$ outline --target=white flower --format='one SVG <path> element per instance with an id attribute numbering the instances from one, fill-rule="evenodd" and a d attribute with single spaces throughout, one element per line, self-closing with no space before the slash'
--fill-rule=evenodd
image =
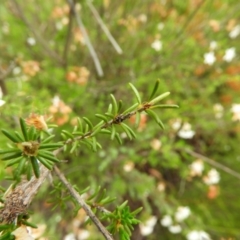
<path id="1" fill-rule="evenodd" d="M 62 22 L 58 21 L 59 22 L 56 22 L 55 26 L 57 30 L 62 30 L 63 29 L 63 25 Z"/>
<path id="2" fill-rule="evenodd" d="M 181 222 L 187 218 L 188 218 L 191 213 L 191 211 L 189 207 L 184 207 L 180 206 L 180 208 L 179 206 L 175 214 L 175 219 L 177 222 Z"/>
<path id="3" fill-rule="evenodd" d="M 4 105 L 6 103 L 3 99 L 2 101 L 3 94 L 1 86 L 0 88 L 0 107 Z"/>
<path id="4" fill-rule="evenodd" d="M 207 233 L 203 231 L 198 231 L 194 230 L 194 231 L 189 232 L 186 237 L 187 239 L 188 240 L 211 240 L 211 239 L 208 233 Z"/>
<path id="5" fill-rule="evenodd" d="M 215 169 L 211 169 L 208 173 L 203 179 L 204 183 L 208 185 L 211 185 L 219 183 L 220 179 L 220 175 L 218 171 Z"/>
<path id="6" fill-rule="evenodd" d="M 229 37 L 233 39 L 237 37 L 240 33 L 240 25 L 237 25 L 230 31 L 229 36 Z"/>
<path id="7" fill-rule="evenodd" d="M 175 130 L 179 130 L 179 129 L 181 126 L 181 121 L 182 123 L 181 119 L 177 118 L 179 119 L 175 119 L 172 123 L 172 128 Z"/>
<path id="8" fill-rule="evenodd" d="M 217 119 L 222 118 L 223 114 L 223 110 L 224 110 L 223 106 L 219 103 L 215 104 L 214 103 L 213 109 L 215 113 L 215 116 Z"/>
<path id="9" fill-rule="evenodd" d="M 6 22 L 5 21 L 2 25 L 2 32 L 7 35 L 8 33 L 9 35 L 9 24 Z"/>
<path id="10" fill-rule="evenodd" d="M 159 150 L 161 148 L 162 144 L 160 140 L 158 139 L 153 139 L 150 143 L 151 147 L 155 150 Z"/>
<path id="11" fill-rule="evenodd" d="M 208 65 L 212 65 L 216 60 L 216 58 L 213 52 L 208 52 L 210 53 L 205 53 L 204 56 L 204 63 Z"/>
<path id="12" fill-rule="evenodd" d="M 234 47 L 232 48 L 230 48 L 225 51 L 225 55 L 223 56 L 223 60 L 227 62 L 231 62 L 236 55 L 236 52 Z"/>
<path id="13" fill-rule="evenodd" d="M 64 240 L 76 240 L 76 239 L 73 233 L 71 233 L 67 235 L 64 237 Z"/>
<path id="14" fill-rule="evenodd" d="M 134 168 L 134 163 L 131 161 L 129 161 L 125 163 L 123 167 L 124 171 L 129 172 L 131 172 Z"/>
<path id="15" fill-rule="evenodd" d="M 59 96 L 55 95 L 57 96 L 54 96 L 54 98 L 52 100 L 53 105 L 56 107 L 58 107 L 59 104 L 61 100 L 60 100 Z"/>
<path id="16" fill-rule="evenodd" d="M 240 104 L 232 104 L 231 111 L 233 113 L 232 120 L 235 121 L 239 120 L 240 122 Z"/>
<path id="17" fill-rule="evenodd" d="M 160 40 L 156 39 L 151 45 L 151 46 L 154 50 L 159 51 L 162 49 L 162 42 Z"/>
<path id="18" fill-rule="evenodd" d="M 179 225 L 173 225 L 168 228 L 168 229 L 171 233 L 176 234 L 181 232 L 182 230 L 181 226 Z"/>
<path id="19" fill-rule="evenodd" d="M 83 230 L 79 231 L 78 238 L 76 239 L 83 240 L 88 239 L 90 235 L 89 231 L 82 229 Z"/>
<path id="20" fill-rule="evenodd" d="M 161 31 L 164 27 L 164 24 L 163 23 L 159 23 L 157 26 L 157 29 Z"/>
<path id="21" fill-rule="evenodd" d="M 202 160 L 200 159 L 199 159 L 195 161 L 189 166 L 190 170 L 190 175 L 193 176 L 201 176 L 204 169 L 204 165 Z"/>
<path id="22" fill-rule="evenodd" d="M 152 233 L 155 225 L 156 225 L 157 221 L 157 217 L 156 216 L 152 216 L 143 224 L 144 223 L 140 224 L 140 231 L 143 236 L 146 236 Z"/>
<path id="23" fill-rule="evenodd" d="M 194 134 L 195 136 L 195 130 L 194 132 L 191 128 L 191 124 L 187 123 L 184 123 L 182 127 L 178 133 L 178 136 L 181 138 L 185 139 L 189 139 L 193 138 Z"/>
<path id="24" fill-rule="evenodd" d="M 22 69 L 19 67 L 15 67 L 13 70 L 13 75 L 17 75 L 21 73 Z"/>
<path id="25" fill-rule="evenodd" d="M 212 50 L 212 51 L 216 49 L 217 47 L 217 42 L 215 41 L 211 41 L 210 44 L 210 50 Z"/>
<path id="26" fill-rule="evenodd" d="M 165 227 L 167 227 L 171 226 L 173 222 L 171 216 L 170 215 L 166 215 L 162 217 L 164 218 L 161 219 L 161 225 Z"/>
<path id="27" fill-rule="evenodd" d="M 146 23 L 147 21 L 147 16 L 145 14 L 141 14 L 138 16 L 138 20 L 143 23 Z"/>
<path id="28" fill-rule="evenodd" d="M 157 186 L 157 190 L 161 192 L 165 191 L 166 187 L 166 184 L 163 182 L 159 182 Z"/>
<path id="29" fill-rule="evenodd" d="M 35 45 L 36 44 L 36 40 L 34 38 L 30 37 L 27 39 L 27 43 L 31 46 Z"/>

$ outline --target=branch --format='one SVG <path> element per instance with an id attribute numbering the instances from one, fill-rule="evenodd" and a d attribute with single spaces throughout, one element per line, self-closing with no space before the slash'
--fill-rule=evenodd
<path id="1" fill-rule="evenodd" d="M 63 58 L 65 62 L 65 67 L 67 67 L 68 63 L 67 59 L 69 50 L 69 48 L 71 40 L 71 33 L 73 24 L 73 20 L 74 10 L 70 7 L 69 15 L 69 19 L 68 30 L 65 44 L 63 54 Z"/>
<path id="2" fill-rule="evenodd" d="M 101 77 L 104 75 L 103 72 L 100 62 L 96 53 L 92 45 L 90 40 L 83 23 L 81 19 L 80 14 L 75 10 L 75 6 L 73 1 L 71 0 L 67 0 L 70 7 L 72 9 L 74 14 L 79 28 L 82 33 L 87 46 L 94 62 L 98 75 Z"/>
<path id="3" fill-rule="evenodd" d="M 8 93 L 7 88 L 5 82 L 5 80 L 8 76 L 8 74 L 9 76 L 16 65 L 15 62 L 11 62 L 7 69 L 8 70 L 4 70 L 0 65 L 0 87 L 2 91 L 3 95 L 7 95 L 7 91 Z"/>
<path id="4" fill-rule="evenodd" d="M 237 172 L 227 167 L 220 163 L 215 161 L 216 160 L 211 159 L 200 154 L 195 152 L 188 149 L 185 149 L 185 152 L 194 157 L 199 158 L 204 161 L 211 165 L 220 169 L 227 173 L 228 173 L 233 176 L 239 179 L 240 179 L 240 174 Z"/>
<path id="5" fill-rule="evenodd" d="M 88 0 L 87 3 L 89 7 L 92 12 L 98 23 L 102 29 L 113 46 L 117 52 L 117 53 L 122 54 L 122 52 L 123 52 L 121 48 L 113 37 L 108 29 L 101 18 L 97 11 L 93 5 L 91 1 L 92 0 Z"/>
<path id="6" fill-rule="evenodd" d="M 16 0 L 12 0 L 12 1 L 14 4 L 20 17 L 28 28 L 29 28 L 38 42 L 42 45 L 44 50 L 45 50 L 45 54 L 56 60 L 59 64 L 64 65 L 64 60 L 54 51 L 49 47 L 49 45 L 41 35 L 38 31 L 38 29 L 32 25 L 30 21 L 26 18 L 20 6 Z"/>
<path id="7" fill-rule="evenodd" d="M 36 194 L 41 186 L 48 175 L 50 171 L 42 165 L 40 169 L 41 174 L 39 178 L 37 178 L 33 176 L 30 181 L 22 180 L 13 190 L 11 185 L 10 188 L 9 192 L 5 198 L 4 206 L 1 208 L 0 213 L 0 222 L 12 223 L 17 217 L 19 215 L 23 213 L 26 213 L 27 209 L 31 202 L 33 198 Z"/>
<path id="8" fill-rule="evenodd" d="M 99 230 L 107 240 L 113 240 L 113 239 L 111 235 L 102 224 L 98 219 L 94 213 L 92 211 L 90 207 L 86 204 L 84 200 L 79 194 L 72 186 L 67 180 L 65 177 L 55 165 L 54 167 L 54 171 L 60 180 L 65 186 L 69 191 L 72 196 L 79 204 L 84 209 L 86 213 L 91 219 L 95 224 Z"/>
<path id="9" fill-rule="evenodd" d="M 11 62 L 8 68 L 6 69 L 8 70 L 4 70 L 0 65 L 0 81 L 4 81 L 4 80 L 12 71 L 16 65 L 15 62 Z"/>

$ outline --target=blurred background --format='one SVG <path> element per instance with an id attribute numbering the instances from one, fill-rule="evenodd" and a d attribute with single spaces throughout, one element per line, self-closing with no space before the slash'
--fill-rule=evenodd
<path id="1" fill-rule="evenodd" d="M 106 112 L 112 92 L 118 101 L 122 98 L 124 109 L 136 102 L 127 82 L 131 82 L 136 86 L 143 98 L 147 100 L 156 80 L 160 79 L 159 94 L 170 90 L 171 94 L 164 102 L 179 105 L 180 109 L 164 109 L 157 112 L 165 125 L 165 130 L 161 130 L 151 119 L 142 113 L 140 124 L 136 131 L 137 139 L 130 141 L 122 134 L 123 146 L 105 136 L 98 139 L 104 148 L 94 154 L 83 146 L 76 155 L 64 154 L 60 157 L 67 160 L 59 165 L 67 178 L 81 190 L 89 186 L 94 190 L 99 186 L 106 189 L 109 196 L 115 197 L 117 205 L 128 199 L 131 210 L 144 206 L 138 218 L 143 222 L 135 228 L 131 240 L 178 239 L 197 240 L 218 239 L 225 240 L 240 239 L 239 223 L 240 219 L 240 90 L 240 2 L 235 0 L 188 0 L 184 1 L 172 0 L 119 1 L 113 0 L 75 1 L 75 14 L 70 7 L 73 1 L 55 0 L 49 1 L 27 0 L 23 1 L 9 0 L 0 3 L 0 127 L 7 129 L 18 129 L 17 120 L 19 116 L 26 118 L 31 112 L 52 117 L 52 122 L 60 126 L 55 130 L 56 141 L 60 140 L 60 129 L 70 130 L 76 125 L 76 118 L 85 116 L 98 124 L 98 119 L 93 115 Z M 32 219 L 39 227 L 35 232 L 35 238 L 57 240 L 104 239 L 93 225 L 84 225 L 86 215 L 81 210 L 76 214 L 71 203 L 65 202 L 62 209 L 58 207 L 52 210 L 54 201 L 61 199 L 59 193 L 49 193 L 54 189 L 48 180 L 42 187 L 31 206 Z M 0 161 L 0 178 L 2 183 L 7 184 L 3 180 L 12 170 L 4 168 L 4 163 Z M 6 144 L 5 139 L 1 133 L 0 146 L 4 148 Z M 130 119 L 127 124 L 134 128 L 134 119 Z"/>

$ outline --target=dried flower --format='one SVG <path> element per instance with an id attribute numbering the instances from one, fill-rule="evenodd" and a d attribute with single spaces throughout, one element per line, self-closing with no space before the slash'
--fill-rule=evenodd
<path id="1" fill-rule="evenodd" d="M 36 75 L 40 70 L 40 63 L 36 61 L 24 61 L 26 62 L 22 62 L 21 64 L 23 71 L 27 76 L 31 76 L 32 77 Z"/>
<path id="2" fill-rule="evenodd" d="M 88 80 L 90 73 L 86 67 L 74 67 L 67 73 L 66 77 L 67 81 L 72 82 L 74 82 L 80 85 L 85 85 L 88 81 Z"/>
<path id="3" fill-rule="evenodd" d="M 41 130 L 47 130 L 48 128 L 44 118 L 44 116 L 32 113 L 31 113 L 29 117 L 25 120 L 27 125 L 32 126 L 34 126 L 36 129 Z"/>
<path id="4" fill-rule="evenodd" d="M 69 119 L 69 113 L 71 113 L 72 109 L 67 105 L 57 96 L 56 96 L 52 99 L 52 103 L 54 103 L 49 107 L 49 111 L 53 116 L 53 121 L 55 121 L 58 125 L 62 125 L 68 121 Z"/>
<path id="5" fill-rule="evenodd" d="M 15 240 L 34 240 L 34 239 L 26 227 L 27 226 L 23 226 L 23 225 L 21 226 L 12 232 L 12 233 L 15 237 Z"/>

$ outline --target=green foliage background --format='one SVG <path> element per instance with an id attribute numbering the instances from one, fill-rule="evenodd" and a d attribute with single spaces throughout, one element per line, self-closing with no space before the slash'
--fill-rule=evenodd
<path id="1" fill-rule="evenodd" d="M 240 20 L 240 2 L 233 0 L 196 1 L 192 0 L 184 1 L 171 0 L 161 1 L 106 1 L 94 1 L 94 5 L 105 23 L 123 50 L 122 56 L 116 53 L 94 18 L 85 1 L 81 1 L 81 16 L 95 50 L 100 60 L 104 73 L 103 78 L 97 75 L 92 59 L 86 46 L 74 41 L 74 29 L 78 29 L 74 18 L 73 21 L 71 46 L 66 57 L 63 53 L 68 33 L 68 25 L 63 25 L 59 31 L 56 27 L 67 14 L 57 18 L 52 18 L 52 12 L 57 7 L 61 8 L 68 3 L 62 0 L 41 2 L 28 0 L 19 3 L 25 17 L 53 51 L 57 53 L 60 60 L 53 58 L 22 20 L 13 1 L 3 1 L 0 7 L 0 67 L 5 71 L 13 60 L 21 70 L 20 74 L 14 71 L 3 80 L 7 91 L 2 98 L 7 102 L 0 109 L 0 126 L 7 129 L 18 128 L 16 119 L 20 116 L 27 117 L 30 113 L 49 114 L 52 98 L 57 95 L 66 104 L 71 107 L 72 112 L 67 114 L 70 119 L 55 131 L 59 141 L 61 129 L 71 130 L 73 126 L 72 122 L 76 116 L 86 116 L 97 123 L 94 114 L 106 112 L 111 92 L 118 100 L 122 99 L 125 109 L 136 100 L 126 84 L 132 82 L 146 99 L 156 80 L 160 78 L 160 92 L 170 91 L 171 95 L 166 102 L 177 104 L 181 107 L 177 110 L 161 110 L 160 117 L 167 128 L 163 131 L 149 118 L 142 131 L 137 131 L 137 139 L 133 141 L 125 139 L 122 147 L 105 137 L 100 140 L 104 149 L 94 154 L 83 146 L 76 155 L 61 155 L 62 159 L 69 160 L 59 165 L 68 178 L 81 189 L 90 186 L 92 190 L 100 186 L 106 189 L 109 196 L 116 197 L 117 204 L 128 199 L 131 209 L 143 206 L 143 210 L 139 217 L 143 222 L 151 216 L 157 216 L 158 221 L 151 236 L 142 237 L 137 226 L 132 239 L 174 239 L 185 239 L 188 232 L 195 230 L 203 230 L 209 233 L 212 239 L 240 239 L 239 228 L 240 217 L 239 210 L 240 196 L 239 179 L 219 169 L 221 179 L 217 186 L 219 193 L 213 200 L 208 197 L 208 186 L 203 182 L 202 177 L 189 178 L 189 165 L 198 158 L 188 154 L 185 150 L 190 149 L 218 162 L 238 172 L 240 168 L 239 136 L 240 128 L 239 121 L 232 121 L 231 105 L 240 103 L 239 93 L 240 89 L 239 36 L 230 39 L 229 34 L 232 25 L 237 26 Z M 73 217 L 71 205 L 67 205 L 65 210 L 56 209 L 50 212 L 46 202 L 51 185 L 47 184 L 40 191 L 31 208 L 34 213 L 34 219 L 47 225 L 46 237 L 58 239 L 71 231 L 71 223 L 67 224 Z M 159 223 L 165 214 L 174 215 L 178 206 L 188 206 L 191 210 L 191 215 L 182 224 L 182 233 L 174 235 Z M 88 68 L 90 75 L 89 79 L 82 86 L 66 80 L 67 73 L 75 66 Z M 173 119 L 180 119 L 191 124 L 195 134 L 192 139 L 181 139 L 172 126 Z M 37 61 L 41 69 L 33 76 L 27 75 L 23 70 L 23 63 L 32 60 Z M 204 54 L 210 51 L 210 44 L 214 40 L 218 45 L 215 51 L 216 61 L 211 65 L 204 64 Z M 223 61 L 225 50 L 234 47 L 237 55 L 231 62 Z M 214 105 L 218 103 L 222 104 L 224 109 L 222 118 L 215 118 Z M 162 43 L 162 49 L 158 52 L 150 46 L 158 38 Z M 153 139 L 161 140 L 162 147 L 155 151 L 151 145 Z M 135 164 L 132 171 L 126 172 L 123 166 L 130 162 Z M 1 169 L 0 174 L 2 180 L 6 175 L 4 164 L 0 162 Z M 36 38 L 36 44 L 32 46 L 27 42 L 27 38 Z M 6 144 L 3 135 L 0 135 L 0 146 L 5 148 Z M 166 187 L 162 192 L 156 188 L 160 182 Z M 204 175 L 213 167 L 205 163 Z M 92 239 L 97 239 L 98 233 L 92 228 Z M 160 23 L 164 25 L 162 31 L 158 27 Z"/>

